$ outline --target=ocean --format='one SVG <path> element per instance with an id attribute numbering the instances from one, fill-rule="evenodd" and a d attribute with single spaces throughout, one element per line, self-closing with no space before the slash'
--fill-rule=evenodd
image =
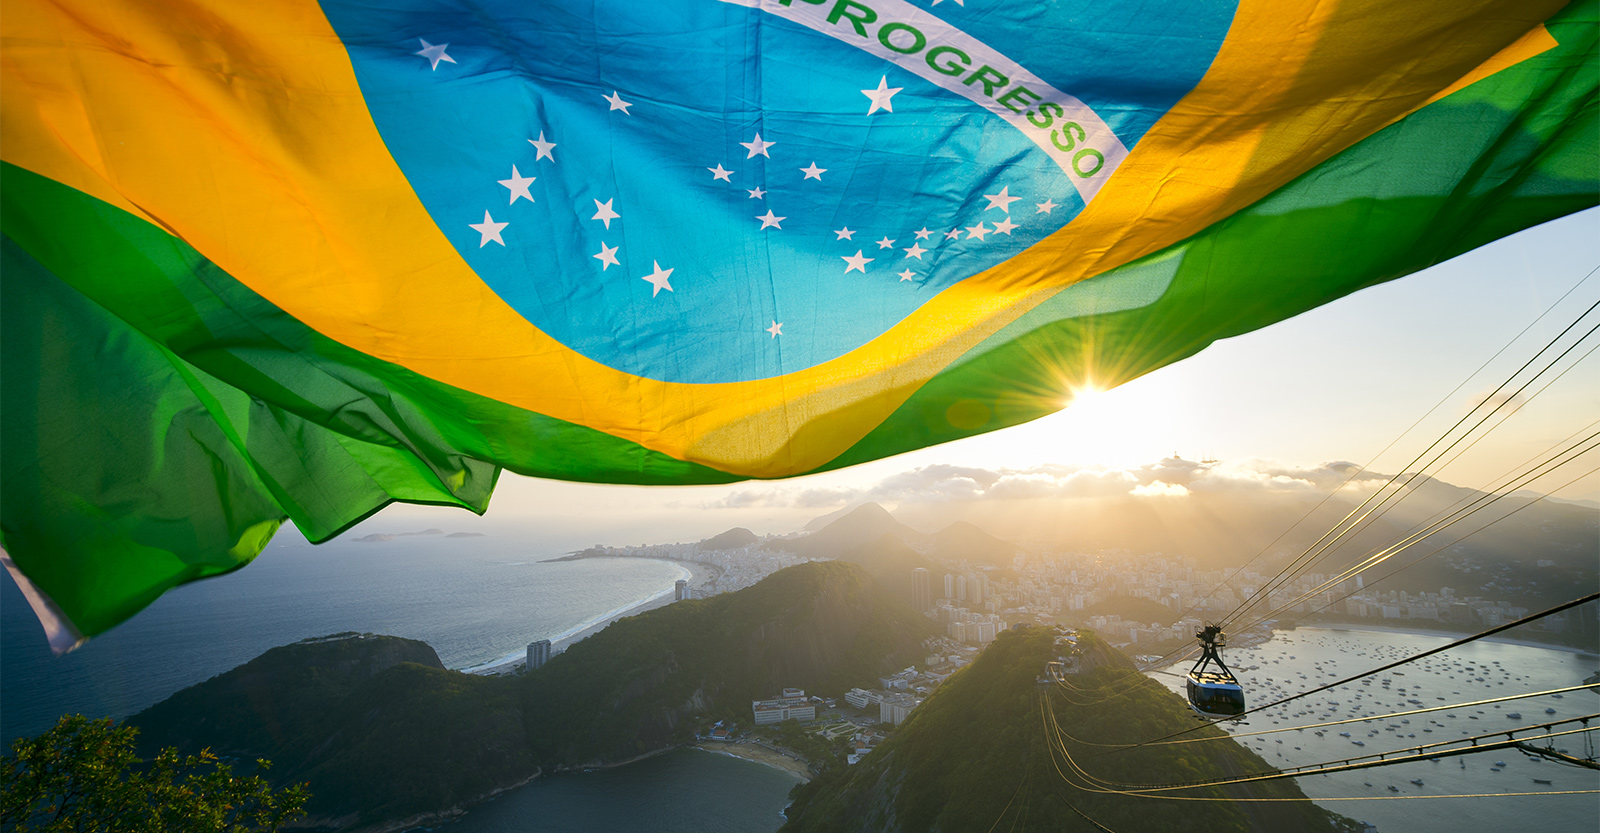
<path id="1" fill-rule="evenodd" d="M 1600 790 L 1600 773 L 1544 760 L 1511 748 L 1470 755 L 1298 778 L 1301 789 L 1326 809 L 1374 824 L 1381 833 L 1457 833 L 1464 830 L 1521 830 L 1535 817 L 1541 830 L 1594 830 L 1600 815 L 1600 795 L 1525 795 L 1537 792 Z M 1600 656 L 1585 652 L 1483 640 L 1248 717 L 1243 725 L 1222 724 L 1234 735 L 1488 699 L 1578 685 L 1600 667 Z M 1313 729 L 1301 729 L 1239 738 L 1271 764 L 1280 767 L 1309 765 L 1600 712 L 1600 695 L 1582 691 Z M 1276 633 L 1270 641 L 1251 648 L 1225 649 L 1224 658 L 1244 686 L 1249 709 L 1449 643 L 1458 637 L 1409 632 L 1303 627 Z M 1587 755 L 1584 735 L 1555 739 L 1554 746 Z M 1155 673 L 1154 678 L 1182 695 L 1183 679 Z M 1184 674 L 1187 663 L 1166 670 Z M 1467 794 L 1493 797 L 1449 798 Z M 1556 731 L 1582 727 L 1569 723 Z"/>
<path id="2" fill-rule="evenodd" d="M 51 657 L 30 609 L 8 576 L 0 576 L 0 722 L 6 741 L 47 729 L 62 713 L 125 716 L 284 643 L 342 631 L 375 632 L 420 639 L 433 646 L 447 667 L 467 670 L 523 655 L 528 641 L 569 638 L 640 604 L 672 594 L 675 581 L 691 574 L 679 563 L 634 558 L 538 563 L 563 554 L 513 536 L 458 538 L 418 535 L 371 543 L 342 540 L 315 547 L 284 534 L 249 567 L 227 576 L 178 588 L 125 624 L 62 657 Z M 651 833 L 759 833 L 776 830 L 798 776 L 757 763 L 685 748 L 618 768 L 543 778 L 472 809 L 463 819 L 434 827 L 452 833 L 623 830 Z"/>
<path id="3" fill-rule="evenodd" d="M 248 567 L 229 575 L 176 588 L 136 617 L 61 657 L 51 656 L 32 612 L 9 576 L 0 577 L 0 735 L 8 748 L 12 738 L 39 733 L 65 713 L 126 717 L 186 687 L 242 664 L 274 646 L 343 631 L 370 632 L 420 639 L 432 645 L 447 668 L 468 669 L 523 655 L 529 641 L 566 638 L 650 599 L 670 596 L 675 581 L 691 573 L 678 563 L 641 559 L 600 559 L 539 563 L 564 553 L 544 550 L 519 536 L 449 537 L 419 534 L 373 543 L 339 540 L 315 547 L 284 533 Z"/>

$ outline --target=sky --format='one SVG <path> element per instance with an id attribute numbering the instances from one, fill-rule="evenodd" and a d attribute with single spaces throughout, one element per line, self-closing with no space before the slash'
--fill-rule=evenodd
<path id="1" fill-rule="evenodd" d="M 562 483 L 505 474 L 483 520 L 457 509 L 392 506 L 346 535 L 434 526 L 452 529 L 507 526 L 536 529 L 555 547 L 696 540 L 734 525 L 762 533 L 791 533 L 808 520 L 864 499 L 929 500 L 939 495 L 893 488 L 915 473 L 948 489 L 963 485 L 947 466 L 1023 477 L 1061 477 L 1064 471 L 1104 478 L 1134 471 L 1128 488 L 1149 487 L 1162 458 L 1216 459 L 1233 472 L 1261 473 L 1350 461 L 1387 474 L 1398 471 L 1600 297 L 1600 209 L 1592 209 L 1521 232 L 1419 273 L 1359 292 L 1268 328 L 1216 343 L 1195 356 L 1108 391 L 1088 394 L 1060 412 L 1027 424 L 834 472 L 782 481 L 687 487 L 641 487 Z M 1544 391 L 1537 382 L 1505 412 L 1511 416 L 1437 475 L 1457 485 L 1486 489 L 1516 466 L 1600 418 L 1600 354 L 1577 360 L 1600 340 L 1593 335 L 1554 370 L 1570 369 Z M 1562 486 L 1600 463 L 1600 452 L 1592 452 L 1531 488 L 1569 499 L 1600 500 L 1600 477 L 1593 473 Z M 1591 326 L 1593 315 L 1563 345 Z M 1472 375 L 1503 347 L 1500 357 Z M 1403 433 L 1438 404 L 1431 416 Z"/>

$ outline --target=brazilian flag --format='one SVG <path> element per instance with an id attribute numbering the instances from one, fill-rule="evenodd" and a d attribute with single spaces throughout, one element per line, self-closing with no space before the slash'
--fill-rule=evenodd
<path id="1" fill-rule="evenodd" d="M 3 542 L 8 561 L 60 649 L 126 619 L 171 587 L 246 565 L 288 518 L 313 541 L 325 540 L 395 500 L 485 510 L 499 471 L 600 483 L 683 484 L 784 477 L 831 469 L 1024 422 L 1058 409 L 1070 387 L 1116 385 L 1235 336 L 1597 202 L 1596 4 L 1529 0 L 930 0 L 273 0 L 12 0 L 0 21 L 0 255 L 3 259 Z"/>

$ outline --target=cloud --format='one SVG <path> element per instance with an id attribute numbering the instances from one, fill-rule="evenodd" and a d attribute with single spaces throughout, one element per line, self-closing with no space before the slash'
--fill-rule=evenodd
<path id="1" fill-rule="evenodd" d="M 1250 459 L 1222 462 L 1202 462 L 1173 457 L 1138 466 L 1121 467 L 1044 464 L 1023 469 L 990 469 L 970 466 L 936 465 L 895 473 L 874 484 L 860 487 L 829 487 L 800 490 L 778 487 L 740 489 L 704 505 L 708 508 L 784 507 L 810 509 L 837 507 L 863 501 L 894 503 L 935 503 L 1003 500 L 1180 497 L 1195 494 L 1220 494 L 1244 492 L 1329 492 L 1349 481 L 1345 488 L 1370 489 L 1388 481 L 1388 475 L 1362 471 L 1350 462 L 1336 461 L 1312 467 L 1288 465 L 1272 460 Z"/>
<path id="2" fill-rule="evenodd" d="M 1481 410 L 1481 415 L 1487 415 L 1497 411 L 1502 416 L 1508 416 L 1522 407 L 1527 401 L 1523 396 L 1491 391 L 1480 391 L 1471 398 L 1465 413 L 1470 413 Z"/>
<path id="3" fill-rule="evenodd" d="M 1190 494 L 1190 490 L 1182 485 L 1167 483 L 1159 479 L 1148 484 L 1143 484 L 1132 489 L 1130 493 L 1135 496 L 1142 497 L 1182 497 Z"/>
<path id="4" fill-rule="evenodd" d="M 794 501 L 788 490 L 778 489 L 747 489 L 731 492 L 716 500 L 706 502 L 702 507 L 713 509 L 739 509 L 763 507 L 784 507 L 793 505 Z"/>

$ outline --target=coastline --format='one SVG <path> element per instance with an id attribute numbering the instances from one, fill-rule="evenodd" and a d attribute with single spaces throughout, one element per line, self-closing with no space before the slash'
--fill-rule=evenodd
<path id="1" fill-rule="evenodd" d="M 574 644 L 604 629 L 616 621 L 670 604 L 674 601 L 674 588 L 669 587 L 624 609 L 613 611 L 597 621 L 551 639 L 553 654 L 562 652 Z M 517 653 L 488 663 L 456 669 L 465 673 L 477 675 L 501 675 L 515 672 L 525 664 L 525 653 Z M 686 579 L 691 587 L 699 587 L 705 583 L 714 567 L 707 565 L 670 559 L 650 559 L 674 564 L 689 575 Z M 627 558 L 619 556 L 585 556 L 589 558 Z M 569 558 L 556 560 L 573 560 Z"/>
<path id="2" fill-rule="evenodd" d="M 796 776 L 803 782 L 808 782 L 815 776 L 807 763 L 754 744 L 734 741 L 701 741 L 690 745 L 690 747 L 714 754 L 724 755 L 786 771 Z"/>

